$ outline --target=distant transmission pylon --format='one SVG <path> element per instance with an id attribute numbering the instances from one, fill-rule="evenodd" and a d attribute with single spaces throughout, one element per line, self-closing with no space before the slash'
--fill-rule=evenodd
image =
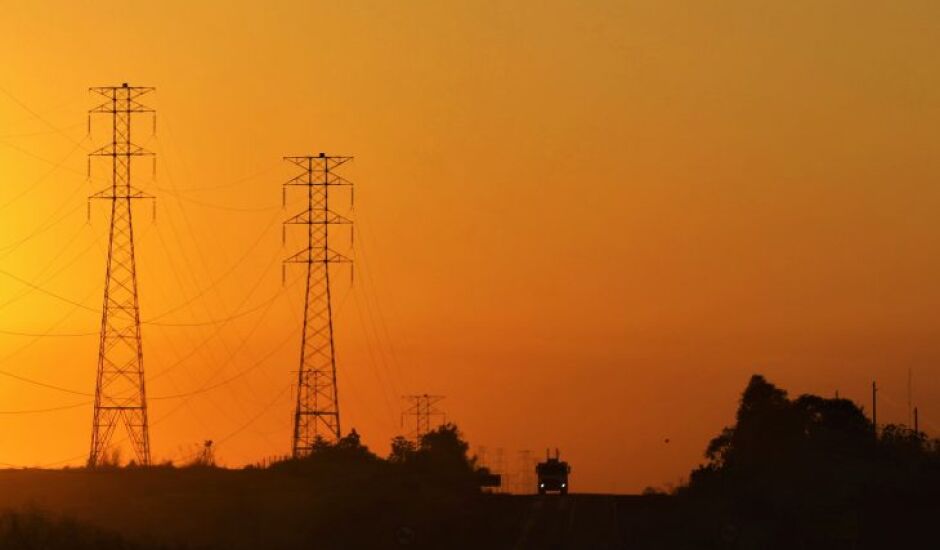
<path id="1" fill-rule="evenodd" d="M 403 411 L 402 418 L 404 424 L 404 416 L 413 416 L 415 429 L 410 435 L 414 438 L 416 444 L 420 445 L 422 437 L 431 431 L 432 419 L 436 417 L 441 419 L 443 424 L 445 416 L 443 412 L 436 407 L 436 404 L 443 400 L 445 396 L 424 394 L 422 395 L 410 395 L 402 397 L 411 404 Z"/>
<path id="2" fill-rule="evenodd" d="M 532 451 L 528 450 L 519 450 L 519 456 L 518 471 L 516 475 L 517 479 L 517 485 L 516 492 L 519 494 L 529 494 L 535 491 L 535 466 L 536 462 L 532 456 Z"/>
<path id="3" fill-rule="evenodd" d="M 351 224 L 351 220 L 330 209 L 330 189 L 337 186 L 352 186 L 351 182 L 336 173 L 336 169 L 353 158 L 320 154 L 316 156 L 285 157 L 285 160 L 297 166 L 302 172 L 284 184 L 284 196 L 288 187 L 301 186 L 306 188 L 307 206 L 303 211 L 285 221 L 285 225 L 298 224 L 307 226 L 307 243 L 305 248 L 285 260 L 285 264 L 292 263 L 306 264 L 306 283 L 302 339 L 298 375 L 292 446 L 292 456 L 296 458 L 309 454 L 318 439 L 334 441 L 341 437 L 340 412 L 337 387 L 330 280 L 330 263 L 350 263 L 352 259 L 330 248 L 330 225 Z"/>
<path id="4" fill-rule="evenodd" d="M 105 458 L 117 424 L 124 424 L 137 464 L 149 465 L 151 460 L 138 296 L 132 212 L 132 201 L 136 199 L 154 199 L 131 183 L 132 158 L 153 155 L 131 141 L 131 126 L 133 115 L 143 113 L 155 114 L 154 110 L 142 104 L 139 98 L 153 91 L 153 87 L 133 87 L 126 84 L 115 87 L 94 87 L 89 90 L 105 98 L 101 104 L 89 111 L 89 131 L 92 114 L 106 114 L 111 116 L 111 143 L 89 153 L 89 174 L 91 170 L 91 158 L 106 157 L 111 159 L 111 185 L 88 198 L 111 201 L 109 243 L 100 335 L 91 447 L 88 462 L 90 468 L 101 464 Z"/>

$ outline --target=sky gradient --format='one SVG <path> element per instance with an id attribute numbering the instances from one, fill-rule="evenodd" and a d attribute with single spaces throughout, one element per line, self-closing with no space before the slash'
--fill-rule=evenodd
<path id="1" fill-rule="evenodd" d="M 155 219 L 146 205 L 135 210 L 142 319 L 162 318 L 143 327 L 154 459 L 183 459 L 205 439 L 215 439 L 222 462 L 235 466 L 288 452 L 302 301 L 298 270 L 290 268 L 282 285 L 280 261 L 295 251 L 295 236 L 282 245 L 280 223 L 303 206 L 293 199 L 281 208 L 281 184 L 294 174 L 281 156 L 326 152 L 357 157 L 343 173 L 356 183 L 355 279 L 341 266 L 336 271 L 336 342 L 343 424 L 383 455 L 400 426 L 403 393 L 445 394 L 441 407 L 491 459 L 501 447 L 512 470 L 519 450 L 559 447 L 572 464 L 575 490 L 628 491 L 674 483 L 700 462 L 708 439 L 732 422 L 736 401 L 750 374 L 758 372 L 795 393 L 841 394 L 867 405 L 872 378 L 882 387 L 879 421 L 906 422 L 908 369 L 923 427 L 934 437 L 940 430 L 940 187 L 940 4 L 932 1 L 618 1 L 295 2 L 16 3 L 0 20 L 0 332 L 0 371 L 58 386 L 58 390 L 0 375 L 0 412 L 74 406 L 35 414 L 0 414 L 0 462 L 12 465 L 81 464 L 87 455 L 91 420 L 90 398 L 60 390 L 93 393 L 107 237 L 106 208 L 95 204 L 86 223 L 86 196 L 109 183 L 102 165 L 87 182 L 85 152 L 108 138 L 104 119 L 85 132 L 90 85 L 156 85 L 157 133 L 146 118 L 136 121 L 138 141 L 157 152 L 156 180 L 144 160 L 135 184 L 158 196 Z"/>

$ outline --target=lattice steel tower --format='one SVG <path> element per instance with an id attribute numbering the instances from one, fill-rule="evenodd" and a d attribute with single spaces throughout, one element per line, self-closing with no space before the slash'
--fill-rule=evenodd
<path id="1" fill-rule="evenodd" d="M 437 395 L 421 394 L 423 395 L 409 395 L 402 398 L 411 403 L 410 406 L 403 411 L 402 418 L 404 424 L 404 416 L 414 416 L 415 430 L 410 435 L 414 439 L 416 444 L 420 446 L 422 437 L 431 431 L 432 418 L 440 418 L 442 424 L 446 418 L 443 412 L 436 407 L 436 404 L 443 400 L 445 396 Z"/>
<path id="2" fill-rule="evenodd" d="M 301 344 L 292 445 L 292 454 L 295 458 L 308 455 L 317 440 L 336 441 L 341 435 L 339 399 L 337 388 L 330 280 L 330 263 L 351 263 L 351 258 L 334 250 L 330 245 L 330 226 L 338 224 L 352 224 L 350 219 L 330 209 L 330 189 L 339 186 L 351 187 L 352 183 L 336 173 L 336 169 L 350 161 L 352 157 L 329 156 L 321 153 L 317 156 L 285 157 L 285 160 L 297 166 L 302 172 L 284 184 L 284 196 L 290 186 L 306 187 L 307 206 L 305 210 L 285 221 L 285 226 L 294 224 L 307 226 L 307 243 L 305 248 L 285 260 L 285 264 L 291 263 L 306 264 L 306 282 L 302 340 Z"/>
<path id="3" fill-rule="evenodd" d="M 154 199 L 131 183 L 132 158 L 153 154 L 131 141 L 131 124 L 134 115 L 144 113 L 154 114 L 154 110 L 142 104 L 139 98 L 155 90 L 150 87 L 133 87 L 126 84 L 116 87 L 94 87 L 90 91 L 105 98 L 101 104 L 89 111 L 89 130 L 92 114 L 106 114 L 111 116 L 111 143 L 89 153 L 89 173 L 93 157 L 107 157 L 111 159 L 111 185 L 88 198 L 110 201 L 111 209 L 109 242 L 101 326 L 91 446 L 88 462 L 90 468 L 100 464 L 105 458 L 117 425 L 124 424 L 137 464 L 149 465 L 151 461 L 135 258 L 132 202 L 136 199 Z"/>

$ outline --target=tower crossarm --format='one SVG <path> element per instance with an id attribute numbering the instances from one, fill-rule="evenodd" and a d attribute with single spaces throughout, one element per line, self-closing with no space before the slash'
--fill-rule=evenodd
<path id="1" fill-rule="evenodd" d="M 306 210 L 284 221 L 283 223 L 292 225 L 315 224 L 340 224 L 344 225 L 353 224 L 352 220 L 331 210 L 321 209 L 316 209 L 312 210 Z"/>
<path id="2" fill-rule="evenodd" d="M 323 263 L 352 263 L 352 259 L 344 255 L 330 249 L 314 248 L 309 248 L 300 251 L 285 259 L 283 263 L 296 264 L 304 264 L 308 263 L 312 264 Z"/>

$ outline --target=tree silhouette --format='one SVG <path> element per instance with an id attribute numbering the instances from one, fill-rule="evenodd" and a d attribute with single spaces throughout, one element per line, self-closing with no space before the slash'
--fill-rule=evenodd
<path id="1" fill-rule="evenodd" d="M 390 453 L 388 459 L 391 463 L 398 464 L 402 464 L 412 459 L 417 448 L 414 442 L 400 435 L 392 438 Z"/>
<path id="2" fill-rule="evenodd" d="M 468 443 L 464 441 L 456 425 L 448 423 L 422 436 L 417 456 L 440 471 L 451 471 L 459 473 L 468 473 L 472 471 L 473 465 L 467 454 L 469 447 Z"/>
<path id="3" fill-rule="evenodd" d="M 704 454 L 708 462 L 692 472 L 689 485 L 681 493 L 706 501 L 710 514 L 723 513 L 728 516 L 714 521 L 763 525 L 763 547 L 827 547 L 845 540 L 879 539 L 878 522 L 864 522 L 858 518 L 909 511 L 903 519 L 916 516 L 915 504 L 930 495 L 935 499 L 940 495 L 940 444 L 904 426 L 886 425 L 876 438 L 872 423 L 857 404 L 845 399 L 803 395 L 795 399 L 759 375 L 753 376 L 742 394 L 734 425 L 725 428 L 708 445 Z M 897 534 L 883 540 L 897 542 Z M 914 526 L 904 534 L 915 533 Z"/>

